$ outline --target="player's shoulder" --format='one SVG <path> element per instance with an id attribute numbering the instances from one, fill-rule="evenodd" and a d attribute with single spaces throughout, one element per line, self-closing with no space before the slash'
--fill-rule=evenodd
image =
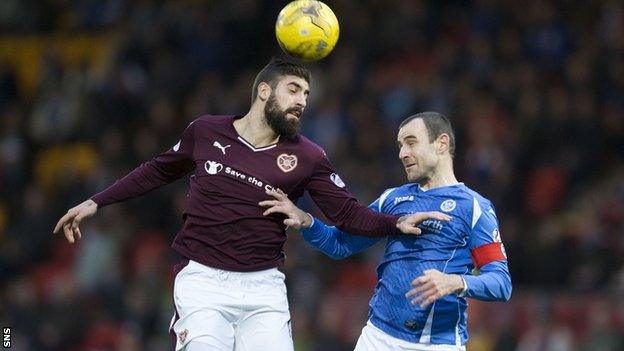
<path id="1" fill-rule="evenodd" d="M 211 115 L 207 114 L 198 117 L 191 122 L 190 125 L 195 125 L 195 127 L 205 128 L 206 127 L 218 126 L 225 125 L 229 123 L 231 124 L 233 119 L 236 116 L 230 115 Z"/>
<path id="2" fill-rule="evenodd" d="M 472 226 L 474 227 L 475 224 L 485 213 L 486 217 L 496 219 L 496 214 L 495 209 L 493 203 L 487 198 L 482 195 L 476 191 L 464 185 L 462 188 L 462 191 L 470 202 L 465 204 L 470 208 L 470 212 L 472 219 Z"/>
<path id="3" fill-rule="evenodd" d="M 464 197 L 471 200 L 472 202 L 476 202 L 478 204 L 482 207 L 491 207 L 493 206 L 491 201 L 476 191 L 470 188 L 464 184 L 462 182 L 462 186 L 458 187 L 458 192 L 464 196 L 462 197 Z"/>
<path id="4" fill-rule="evenodd" d="M 326 154 L 323 148 L 318 145 L 303 135 L 298 133 L 292 140 L 289 140 L 290 145 L 295 148 L 301 151 L 302 156 L 309 158 L 313 160 L 317 160 L 321 158 L 327 158 Z"/>
<path id="5" fill-rule="evenodd" d="M 414 190 L 413 188 L 415 185 L 411 183 L 407 183 L 399 186 L 388 188 L 382 192 L 379 198 L 378 197 L 380 211 L 384 205 L 390 203 L 394 204 L 401 201 L 413 201 L 415 197 Z"/>

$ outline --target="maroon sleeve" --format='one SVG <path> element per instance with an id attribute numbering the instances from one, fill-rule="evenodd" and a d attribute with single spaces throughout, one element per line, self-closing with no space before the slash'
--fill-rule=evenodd
<path id="1" fill-rule="evenodd" d="M 386 236 L 400 234 L 396 227 L 398 217 L 373 211 L 359 203 L 352 194 L 345 189 L 345 185 L 332 168 L 328 159 L 323 155 L 320 160 L 316 163 L 315 168 L 306 188 L 313 200 L 328 219 L 330 219 L 337 227 L 346 232 L 353 234 L 365 236 Z"/>
<path id="2" fill-rule="evenodd" d="M 159 155 L 148 162 L 144 163 L 103 191 L 91 197 L 91 198 L 100 208 L 108 205 L 126 200 L 146 193 L 159 187 L 175 181 L 194 169 L 195 164 L 193 158 L 195 122 L 192 122 L 183 133 L 179 142 L 169 150 Z"/>

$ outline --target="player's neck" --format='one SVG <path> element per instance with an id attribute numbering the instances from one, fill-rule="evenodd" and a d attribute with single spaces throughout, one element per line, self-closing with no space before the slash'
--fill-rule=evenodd
<path id="1" fill-rule="evenodd" d="M 267 124 L 263 113 L 259 111 L 254 111 L 254 106 L 243 118 L 234 120 L 234 127 L 240 136 L 257 148 L 263 147 L 268 145 L 275 144 L 279 139 L 279 135 L 275 133 L 271 127 Z"/>
<path id="2" fill-rule="evenodd" d="M 441 163 L 436 170 L 429 179 L 425 182 L 420 184 L 421 189 L 428 190 L 434 188 L 449 186 L 454 185 L 459 183 L 454 174 L 451 161 Z"/>

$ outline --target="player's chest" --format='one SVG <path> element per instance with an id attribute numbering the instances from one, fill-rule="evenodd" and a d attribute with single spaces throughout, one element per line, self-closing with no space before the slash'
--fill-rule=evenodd
<path id="1" fill-rule="evenodd" d="M 262 192 L 267 189 L 280 188 L 287 192 L 293 189 L 308 172 L 306 165 L 301 161 L 301 157 L 294 152 L 281 148 L 277 145 L 270 146 L 263 148 L 253 148 L 239 140 L 221 137 L 223 138 L 211 138 L 202 140 L 201 144 L 195 146 L 194 158 L 195 162 L 195 176 L 201 181 L 210 186 L 229 186 L 234 185 L 252 190 L 258 190 Z"/>
<path id="2" fill-rule="evenodd" d="M 444 233 L 446 235 L 457 238 L 462 238 L 466 236 L 469 231 L 468 224 L 465 219 L 464 205 L 462 201 L 449 197 L 442 197 L 420 196 L 408 194 L 404 195 L 400 195 L 390 198 L 386 212 L 400 216 L 406 214 L 410 214 L 420 212 L 440 212 L 448 215 L 452 217 L 452 221 L 442 221 L 435 219 L 427 219 L 418 226 L 423 230 L 423 234 L 429 233 L 436 234 Z"/>

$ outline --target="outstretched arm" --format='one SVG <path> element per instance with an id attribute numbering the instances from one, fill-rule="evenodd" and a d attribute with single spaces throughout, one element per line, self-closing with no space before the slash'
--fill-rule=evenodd
<path id="1" fill-rule="evenodd" d="M 304 239 L 332 258 L 337 259 L 345 258 L 363 250 L 373 245 L 381 239 L 380 237 L 367 237 L 350 234 L 332 226 L 328 226 L 319 220 L 314 218 L 309 214 L 298 208 L 287 196 L 282 190 L 278 189 L 274 191 L 267 191 L 268 195 L 272 196 L 275 200 L 266 200 L 259 203 L 260 206 L 269 207 L 263 214 L 268 215 L 272 213 L 281 213 L 288 217 L 283 223 L 296 229 L 301 229 Z M 413 226 L 420 234 L 420 229 L 415 227 L 425 220 L 433 218 L 443 220 L 448 216 L 442 214 L 438 212 L 424 212 L 411 214 L 405 225 Z M 369 209 L 375 212 L 379 211 L 378 199 L 370 205 Z"/>
<path id="2" fill-rule="evenodd" d="M 76 239 L 81 239 L 82 235 L 79 226 L 80 222 L 84 219 L 94 215 L 97 211 L 97 204 L 93 201 L 89 199 L 78 205 L 70 209 L 57 223 L 52 233 L 57 233 L 62 228 L 66 238 L 69 243 L 74 243 Z"/>
<path id="3" fill-rule="evenodd" d="M 318 219 L 314 218 L 312 224 L 309 228 L 301 228 L 301 232 L 305 240 L 313 246 L 332 258 L 337 260 L 345 258 L 362 251 L 378 242 L 382 238 L 376 237 L 367 237 L 352 235 L 348 234 L 333 226 L 328 226 Z"/>
<path id="4" fill-rule="evenodd" d="M 263 214 L 268 215 L 272 213 L 280 213 L 285 214 L 288 218 L 284 220 L 284 224 L 300 230 L 305 240 L 324 253 L 334 259 L 343 259 L 361 251 L 373 245 L 381 239 L 380 237 L 367 237 L 351 235 L 333 226 L 328 226 L 321 221 L 312 217 L 311 215 L 298 208 L 287 196 L 282 190 L 278 189 L 274 191 L 267 191 L 268 195 L 272 196 L 275 200 L 266 200 L 259 203 L 259 205 L 269 207 Z"/>
<path id="5" fill-rule="evenodd" d="M 307 228 L 311 226 L 314 218 L 309 214 L 296 207 L 282 190 L 278 189 L 265 192 L 276 199 L 272 200 L 266 200 L 259 203 L 258 205 L 269 208 L 263 213 L 265 216 L 274 213 L 282 213 L 288 217 L 284 222 L 285 225 L 296 229 Z M 420 235 L 421 231 L 417 226 L 424 221 L 430 219 L 434 219 L 442 221 L 448 221 L 452 219 L 450 216 L 436 211 L 420 212 L 404 215 L 399 217 L 395 225 L 395 230 L 393 235 L 406 234 Z M 378 213 L 376 206 L 371 205 L 370 207 L 365 209 L 372 213 Z M 370 234 L 365 236 L 382 237 L 383 233 L 379 235 Z"/>
<path id="6" fill-rule="evenodd" d="M 179 142 L 172 148 L 156 157 L 152 160 L 141 165 L 124 177 L 116 182 L 108 188 L 69 210 L 56 224 L 53 233 L 57 233 L 62 228 L 68 242 L 73 243 L 82 236 L 79 226 L 82 220 L 94 215 L 98 208 L 135 197 L 180 178 L 194 168 L 193 154 L 194 142 L 194 123 L 191 123 L 184 132 Z"/>
<path id="7" fill-rule="evenodd" d="M 347 191 L 344 183 L 334 171 L 324 153 L 316 162 L 313 173 L 306 185 L 308 191 L 312 199 L 327 218 L 342 230 L 352 234 L 374 237 L 382 237 L 403 234 L 412 234 L 417 235 L 421 233 L 417 225 L 424 220 L 420 214 L 410 214 L 399 218 L 393 215 L 373 211 L 360 203 Z M 435 219 L 446 221 L 450 220 L 449 216 L 436 212 Z"/>
<path id="8" fill-rule="evenodd" d="M 195 165 L 193 157 L 195 128 L 199 121 L 195 120 L 186 129 L 183 133 L 178 143 L 170 149 L 138 167 L 103 191 L 90 198 L 97 204 L 99 208 L 115 203 L 123 201 L 139 196 L 159 187 L 170 183 L 180 178 L 194 169 Z"/>

